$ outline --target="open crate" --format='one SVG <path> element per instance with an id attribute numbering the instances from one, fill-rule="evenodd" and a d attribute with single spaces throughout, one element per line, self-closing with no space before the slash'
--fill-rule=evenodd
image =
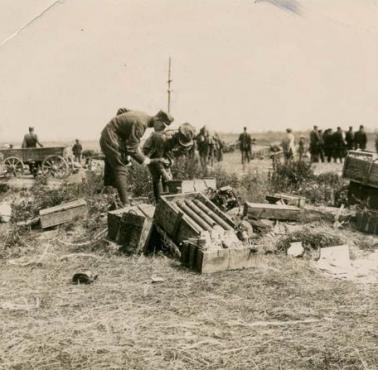
<path id="1" fill-rule="evenodd" d="M 160 200 L 155 210 L 154 223 L 166 233 L 169 237 L 179 248 L 181 255 L 181 260 L 184 265 L 192 269 L 201 273 L 209 273 L 220 271 L 238 269 L 251 267 L 254 263 L 253 253 L 250 246 L 244 244 L 236 238 L 236 226 L 232 219 L 211 202 L 206 196 L 200 193 L 188 193 L 163 196 Z M 217 239 L 217 243 L 213 239 L 203 238 L 204 234 L 211 235 L 216 229 Z M 222 238 L 224 240 L 232 240 L 232 244 L 226 246 L 223 241 L 219 243 Z"/>

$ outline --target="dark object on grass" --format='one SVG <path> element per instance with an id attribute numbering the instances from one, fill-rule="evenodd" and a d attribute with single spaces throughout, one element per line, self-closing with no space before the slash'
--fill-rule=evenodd
<path id="1" fill-rule="evenodd" d="M 229 186 L 225 186 L 217 190 L 210 195 L 210 200 L 224 212 L 226 212 L 232 209 L 240 206 L 240 204 L 237 196 L 233 188 Z"/>
<path id="2" fill-rule="evenodd" d="M 77 285 L 80 284 L 90 284 L 97 280 L 98 275 L 93 274 L 91 271 L 84 271 L 86 272 L 75 273 L 72 279 L 72 283 Z"/>

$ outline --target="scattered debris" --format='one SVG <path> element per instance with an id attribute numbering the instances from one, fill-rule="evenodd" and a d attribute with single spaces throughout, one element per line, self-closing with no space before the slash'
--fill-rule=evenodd
<path id="1" fill-rule="evenodd" d="M 66 203 L 53 207 L 41 210 L 39 211 L 41 225 L 42 229 L 44 229 L 60 225 L 72 221 L 76 218 L 83 218 L 87 217 L 87 202 L 83 199 L 78 200 Z"/>
<path id="2" fill-rule="evenodd" d="M 72 279 L 72 283 L 77 285 L 80 284 L 90 284 L 97 280 L 98 276 L 98 275 L 93 273 L 90 271 L 87 271 L 83 272 L 75 273 Z"/>
<path id="3" fill-rule="evenodd" d="M 335 275 L 342 275 L 346 274 L 350 271 L 351 267 L 351 263 L 350 258 L 349 249 L 348 245 L 343 245 L 339 246 L 322 248 L 320 252 L 320 257 L 317 263 L 317 267 L 322 270 Z"/>
<path id="4" fill-rule="evenodd" d="M 167 182 L 168 190 L 169 188 L 169 193 L 174 194 L 182 193 L 201 192 L 206 193 L 209 189 L 216 190 L 216 178 L 205 178 L 203 179 L 181 180 L 172 180 Z"/>
<path id="5" fill-rule="evenodd" d="M 158 276 L 152 276 L 151 278 L 151 282 L 152 284 L 161 283 L 167 281 L 163 278 Z"/>
<path id="6" fill-rule="evenodd" d="M 233 188 L 229 186 L 225 186 L 217 190 L 210 195 L 210 200 L 218 207 L 223 211 L 226 212 L 231 210 L 232 209 L 240 207 L 239 199 L 238 198 Z"/>
<path id="7" fill-rule="evenodd" d="M 0 222 L 2 223 L 6 223 L 10 222 L 12 214 L 12 208 L 10 204 L 5 202 L 0 204 Z"/>
<path id="8" fill-rule="evenodd" d="M 302 245 L 302 242 L 295 242 L 293 243 L 292 243 L 287 251 L 287 255 L 293 257 L 297 258 L 303 256 L 305 252 L 305 250 Z"/>

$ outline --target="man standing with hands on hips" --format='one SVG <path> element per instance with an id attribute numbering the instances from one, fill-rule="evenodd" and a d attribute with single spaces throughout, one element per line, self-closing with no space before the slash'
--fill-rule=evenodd
<path id="1" fill-rule="evenodd" d="M 163 111 L 159 111 L 156 115 L 152 116 L 142 112 L 129 110 L 120 114 L 115 117 L 106 125 L 101 134 L 100 145 L 105 157 L 104 186 L 112 186 L 117 189 L 120 199 L 123 205 L 127 205 L 128 201 L 127 167 L 130 157 L 140 164 L 146 166 L 152 163 L 160 163 L 165 161 L 161 158 L 150 159 L 143 154 L 139 146 L 141 139 L 147 128 L 154 128 L 156 132 L 163 130 L 174 121 L 173 116 Z"/>

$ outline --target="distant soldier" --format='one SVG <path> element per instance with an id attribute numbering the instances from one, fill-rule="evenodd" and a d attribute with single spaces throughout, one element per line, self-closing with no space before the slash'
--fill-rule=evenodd
<path id="1" fill-rule="evenodd" d="M 240 149 L 242 157 L 242 164 L 244 165 L 246 162 L 249 163 L 251 159 L 252 149 L 252 139 L 250 135 L 247 131 L 247 127 L 244 127 L 244 131 L 243 132 L 239 137 L 239 141 Z"/>
<path id="2" fill-rule="evenodd" d="M 76 138 L 75 143 L 72 148 L 72 154 L 73 152 L 75 162 L 80 163 L 81 163 L 82 159 L 82 154 L 83 148 L 78 138 L 77 140 Z"/>
<path id="3" fill-rule="evenodd" d="M 223 161 L 223 155 L 224 143 L 219 134 L 217 132 L 214 134 L 215 144 L 215 156 L 217 161 L 219 162 Z"/>
<path id="4" fill-rule="evenodd" d="M 210 151 L 209 140 L 210 133 L 206 126 L 203 126 L 200 130 L 198 135 L 196 137 L 196 142 L 199 155 L 200 159 L 200 163 L 203 171 L 206 176 L 207 174 L 208 169 L 207 169 Z"/>
<path id="5" fill-rule="evenodd" d="M 299 161 L 303 161 L 305 157 L 306 150 L 305 137 L 303 136 L 301 136 L 298 143 L 298 157 Z"/>
<path id="6" fill-rule="evenodd" d="M 35 133 L 35 131 L 34 127 L 29 127 L 29 133 L 25 135 L 23 140 L 22 147 L 23 148 L 35 148 L 39 145 L 40 147 L 44 147 L 43 146 L 39 141 L 38 137 Z"/>
<path id="7" fill-rule="evenodd" d="M 179 128 L 177 132 L 170 136 L 165 132 L 154 132 L 146 141 L 143 147 L 143 153 L 151 159 L 158 158 L 162 158 L 162 162 L 152 163 L 148 165 L 152 180 L 154 197 L 156 202 L 160 199 L 161 191 L 167 191 L 167 182 L 173 179 L 170 169 L 173 163 L 174 159 L 188 153 L 192 148 L 194 143 L 195 131 L 194 127 L 188 123 L 183 123 Z"/>
<path id="8" fill-rule="evenodd" d="M 327 160 L 328 163 L 331 162 L 333 155 L 334 148 L 333 141 L 333 130 L 330 128 L 326 130 L 325 131 L 323 135 L 324 149 L 325 156 Z"/>
<path id="9" fill-rule="evenodd" d="M 295 153 L 295 138 L 290 128 L 289 127 L 286 131 L 286 135 L 282 142 L 282 146 L 284 154 L 284 155 L 285 164 L 294 159 Z"/>
<path id="10" fill-rule="evenodd" d="M 345 136 L 346 148 L 347 150 L 351 150 L 355 149 L 355 135 L 353 131 L 353 127 L 351 126 L 350 126 L 348 131 L 347 131 Z"/>
<path id="11" fill-rule="evenodd" d="M 360 125 L 359 129 L 355 134 L 355 145 L 356 149 L 366 150 L 367 144 L 367 136 L 363 125 Z"/>
<path id="12" fill-rule="evenodd" d="M 346 147 L 341 127 L 337 127 L 337 131 L 332 135 L 333 141 L 334 152 L 333 156 L 334 160 L 336 163 L 339 158 L 339 160 L 341 164 L 345 155 L 345 147 Z"/>
<path id="13" fill-rule="evenodd" d="M 153 117 L 142 112 L 134 111 L 129 111 L 115 117 L 106 125 L 101 134 L 100 143 L 101 149 L 105 156 L 104 182 L 105 186 L 112 186 L 117 189 L 122 204 L 126 205 L 128 201 L 127 166 L 129 162 L 129 157 L 131 157 L 137 162 L 146 166 L 152 163 L 163 161 L 159 158 L 151 159 L 145 156 L 141 151 L 139 147 L 141 139 L 147 128 L 153 128 L 157 131 L 160 131 L 172 123 L 173 117 L 164 111 L 160 111 Z"/>
<path id="14" fill-rule="evenodd" d="M 321 143 L 321 139 L 319 135 L 318 127 L 313 125 L 313 129 L 310 134 L 310 146 L 311 162 L 319 162 L 320 149 Z"/>
<path id="15" fill-rule="evenodd" d="M 319 137 L 319 157 L 321 162 L 324 163 L 325 159 L 324 147 L 323 132 L 320 128 L 318 131 Z"/>
<path id="16" fill-rule="evenodd" d="M 38 138 L 37 134 L 35 134 L 35 132 L 34 127 L 29 127 L 29 133 L 25 135 L 23 140 L 22 147 L 23 148 L 37 148 L 37 146 L 43 147 Z M 36 177 L 43 162 L 39 161 L 34 161 L 36 162 L 30 162 L 29 165 L 29 169 L 31 174 L 35 177 Z"/>
<path id="17" fill-rule="evenodd" d="M 378 155 L 378 133 L 376 133 L 375 142 L 375 146 L 376 152 Z"/>

